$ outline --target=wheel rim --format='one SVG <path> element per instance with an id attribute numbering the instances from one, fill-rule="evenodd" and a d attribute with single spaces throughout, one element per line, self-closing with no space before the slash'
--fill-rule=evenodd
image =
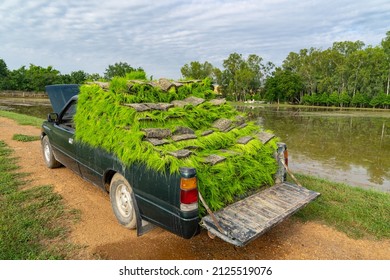
<path id="1" fill-rule="evenodd" d="M 46 144 L 45 142 L 44 147 L 44 153 L 46 161 L 48 162 L 50 161 L 50 157 L 51 153 L 50 148 L 47 142 Z"/>
<path id="2" fill-rule="evenodd" d="M 131 193 L 129 187 L 124 184 L 121 184 L 117 187 L 116 192 L 116 200 L 119 212 L 123 217 L 128 218 L 132 216 L 133 208 L 131 196 Z"/>

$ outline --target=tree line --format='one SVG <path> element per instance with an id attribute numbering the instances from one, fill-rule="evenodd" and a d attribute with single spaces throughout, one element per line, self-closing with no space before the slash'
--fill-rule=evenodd
<path id="1" fill-rule="evenodd" d="M 271 62 L 264 63 L 262 57 L 255 55 L 250 55 L 245 59 L 242 55 L 235 53 L 230 55 L 223 63 L 223 70 L 214 67 L 208 62 L 202 63 L 195 61 L 185 65 L 181 69 L 182 75 L 186 78 L 199 78 L 210 77 L 219 85 L 221 92 L 227 99 L 236 101 L 261 100 L 272 102 L 287 102 L 297 104 L 319 105 L 323 106 L 358 107 L 375 107 L 390 108 L 390 32 L 389 30 L 379 46 L 367 46 L 361 41 L 350 42 L 352 41 L 336 42 L 330 48 L 323 50 L 317 48 L 303 49 L 298 52 L 290 52 L 279 68 Z"/>
<path id="2" fill-rule="evenodd" d="M 138 78 L 146 79 L 145 71 L 140 67 L 134 68 L 125 62 L 116 63 L 107 67 L 102 77 L 98 74 L 89 74 L 81 70 L 71 72 L 70 74 L 62 74 L 57 70 L 51 66 L 46 67 L 37 66 L 31 63 L 29 67 L 23 66 L 18 69 L 10 71 L 7 66 L 4 60 L 0 58 L 0 90 L 32 91 L 37 92 L 44 91 L 46 85 L 55 84 L 81 84 L 89 80 L 91 81 L 104 80 L 109 80 L 115 76 L 124 76 L 129 73 L 139 74 L 135 76 Z"/>
<path id="3" fill-rule="evenodd" d="M 375 107 L 388 107 L 390 103 L 390 30 L 379 46 L 367 46 L 361 41 L 352 42 L 348 41 L 333 43 L 332 47 L 324 50 L 314 48 L 303 49 L 298 53 L 291 52 L 284 61 L 282 67 L 276 69 L 273 75 L 265 84 L 265 93 L 264 98 L 268 100 L 277 100 L 314 105 L 332 106 Z"/>
<path id="4" fill-rule="evenodd" d="M 222 63 L 223 68 L 219 69 L 208 62 L 191 61 L 180 68 L 183 79 L 212 79 L 222 96 L 232 101 L 262 100 L 269 102 L 286 102 L 290 103 L 329 106 L 375 107 L 390 108 L 390 30 L 378 46 L 367 46 L 361 41 L 354 41 L 334 42 L 332 46 L 325 50 L 317 48 L 302 49 L 298 52 L 290 52 L 280 67 L 276 67 L 272 62 L 265 62 L 261 56 L 252 53 L 246 57 L 238 53 L 232 53 Z M 146 79 L 146 72 L 140 67 L 134 68 L 127 63 L 120 62 L 108 66 L 103 76 L 96 74 L 89 74 L 80 70 L 63 75 L 57 70 L 50 66 L 46 68 L 31 64 L 28 68 L 24 66 L 12 71 L 8 70 L 6 63 L 0 58 L 0 90 L 43 91 L 46 84 L 65 83 L 83 83 L 88 80 L 109 80 L 113 77 L 130 75 L 137 78 Z"/>

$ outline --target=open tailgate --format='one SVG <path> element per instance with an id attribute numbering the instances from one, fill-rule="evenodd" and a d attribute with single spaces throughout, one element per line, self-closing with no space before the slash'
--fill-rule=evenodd
<path id="1" fill-rule="evenodd" d="M 214 215 L 220 227 L 225 232 L 221 233 L 210 215 L 203 217 L 200 224 L 212 234 L 220 238 L 225 241 L 237 246 L 243 246 L 255 239 L 302 208 L 321 194 L 307 189 L 288 182 L 284 182 L 261 191 L 215 212 Z"/>

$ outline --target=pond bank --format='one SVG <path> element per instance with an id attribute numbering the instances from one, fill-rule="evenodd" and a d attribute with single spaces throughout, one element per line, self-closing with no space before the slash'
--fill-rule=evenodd
<path id="1" fill-rule="evenodd" d="M 0 97 L 10 97 L 29 98 L 46 98 L 49 96 L 44 92 L 37 92 L 21 91 L 17 91 L 7 90 L 5 91 L 0 91 Z"/>
<path id="2" fill-rule="evenodd" d="M 308 105 L 297 104 L 279 103 L 281 104 L 273 103 L 266 103 L 256 102 L 252 103 L 238 102 L 232 102 L 230 103 L 234 106 L 238 106 L 253 107 L 251 108 L 258 107 L 263 107 L 286 108 L 294 108 L 298 110 L 301 109 L 313 109 L 324 110 L 335 111 L 339 110 L 340 111 L 352 111 L 373 112 L 379 112 L 390 113 L 390 109 L 379 108 L 357 107 L 342 107 L 330 106 Z"/>

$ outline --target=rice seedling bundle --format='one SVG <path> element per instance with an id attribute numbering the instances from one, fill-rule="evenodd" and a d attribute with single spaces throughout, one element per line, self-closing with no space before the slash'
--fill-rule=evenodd
<path id="1" fill-rule="evenodd" d="M 108 84 L 86 84 L 81 86 L 75 119 L 76 129 L 76 139 L 95 147 L 100 147 L 114 154 L 126 164 L 145 164 L 148 168 L 161 172 L 178 173 L 180 167 L 194 167 L 197 172 L 199 190 L 212 210 L 217 210 L 234 201 L 247 193 L 273 184 L 277 166 L 274 156 L 277 139 L 241 114 L 223 99 L 217 99 L 211 88 L 211 83 L 208 79 L 191 83 L 180 83 L 163 80 L 152 82 L 129 81 L 124 78 L 115 78 Z"/>

